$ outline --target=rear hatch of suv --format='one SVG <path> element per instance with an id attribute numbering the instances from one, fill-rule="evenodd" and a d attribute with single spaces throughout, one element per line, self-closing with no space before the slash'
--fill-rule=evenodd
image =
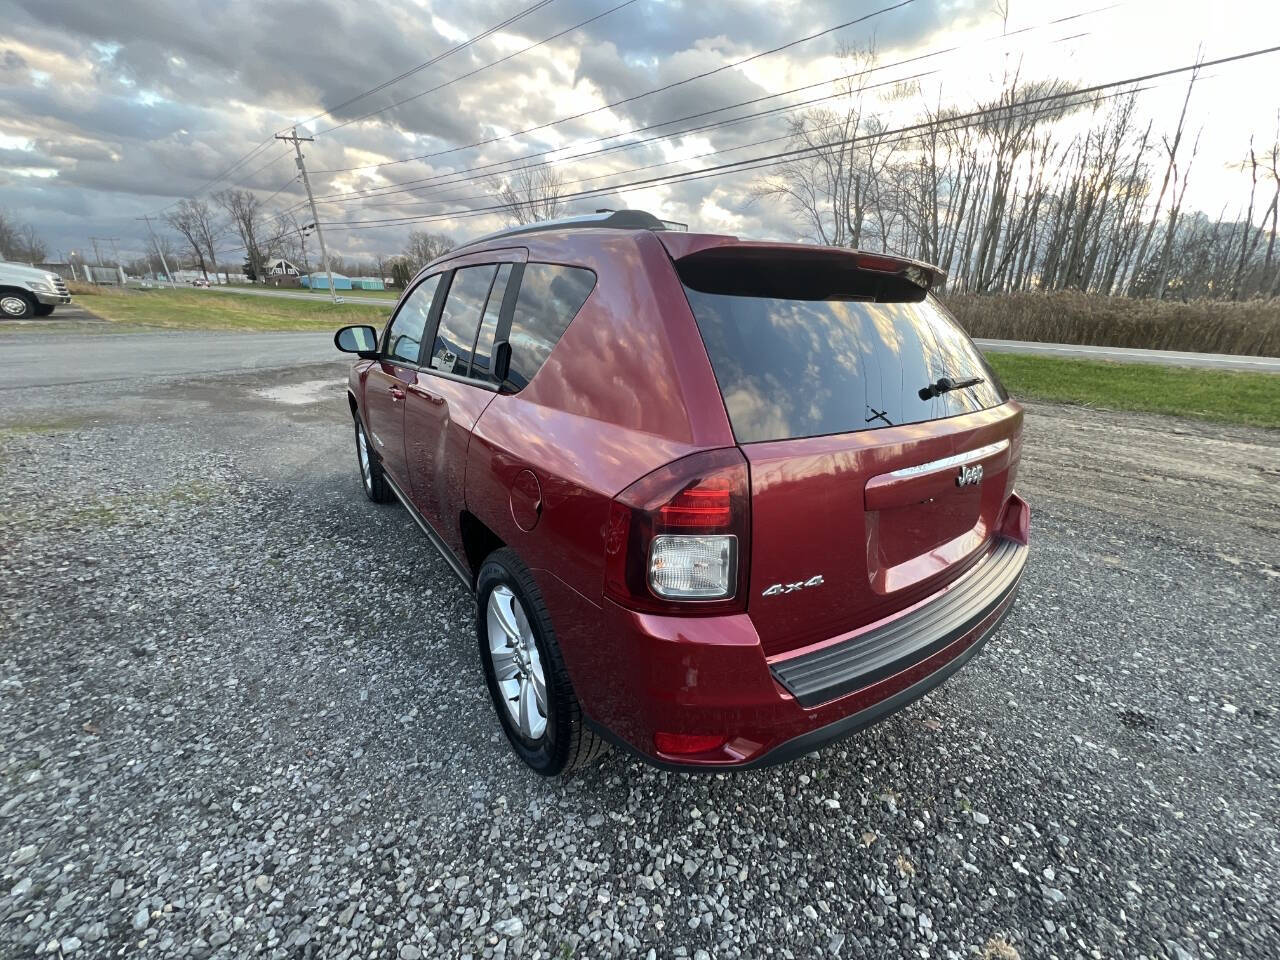
<path id="1" fill-rule="evenodd" d="M 748 613 L 769 655 L 792 651 L 842 635 L 892 615 L 928 597 L 963 574 L 988 552 L 1013 485 L 1020 448 L 1022 415 L 970 340 L 928 289 L 940 276 L 933 268 L 895 258 L 817 247 L 730 242 L 728 237 L 687 254 L 688 239 L 668 244 L 714 370 L 737 442 L 748 461 L 751 487 Z"/>

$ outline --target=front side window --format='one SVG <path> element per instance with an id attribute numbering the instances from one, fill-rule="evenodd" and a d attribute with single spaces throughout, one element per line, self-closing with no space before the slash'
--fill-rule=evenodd
<path id="1" fill-rule="evenodd" d="M 414 364 L 419 362 L 422 340 L 427 324 L 435 294 L 440 281 L 440 274 L 425 280 L 412 290 L 401 305 L 388 330 L 384 346 L 384 353 L 388 358 Z"/>
<path id="2" fill-rule="evenodd" d="M 469 373 L 472 350 L 488 294 L 495 275 L 495 266 L 491 264 L 459 269 L 454 274 L 441 315 L 429 365 L 434 370 L 464 376 Z"/>
<path id="3" fill-rule="evenodd" d="M 540 263 L 527 263 L 524 269 L 508 339 L 511 347 L 511 359 L 508 379 L 516 389 L 523 388 L 539 370 L 574 317 L 582 307 L 595 285 L 595 274 L 588 269 Z"/>

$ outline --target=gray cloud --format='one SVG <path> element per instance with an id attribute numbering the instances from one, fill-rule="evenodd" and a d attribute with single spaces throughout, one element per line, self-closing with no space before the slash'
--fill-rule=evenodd
<path id="1" fill-rule="evenodd" d="M 432 15 L 390 0 L 282 0 L 270 4 L 252 0 L 112 0 L 0 0 L 0 205 L 37 224 L 55 248 L 79 247 L 90 232 L 140 233 L 134 217 L 196 192 L 277 130 L 321 112 L 511 15 L 520 8 L 511 0 L 438 6 Z M 305 149 L 317 194 L 369 189 L 523 155 L 547 146 L 600 136 L 603 115 L 582 118 L 529 136 L 379 169 L 328 173 L 324 170 L 449 149 L 576 113 L 592 104 L 626 98 L 886 5 L 872 2 L 731 0 L 723 3 L 642 0 L 576 33 L 475 76 L 319 138 Z M 371 97 L 364 98 L 310 125 L 316 131 L 441 83 L 604 10 L 613 0 L 559 0 L 517 24 L 511 44 L 481 43 Z M 972 1 L 917 0 L 908 7 L 785 52 L 769 62 L 799 64 L 873 37 L 882 49 L 909 47 L 945 27 L 977 15 Z M 702 210 L 730 210 L 747 233 L 792 238 L 795 227 L 778 207 L 750 203 L 750 176 L 680 183 L 664 188 L 665 216 L 695 221 Z M 769 94 L 742 71 L 732 70 L 616 108 L 617 131 Z M 323 205 L 321 219 L 340 223 L 486 205 L 484 180 L 361 202 Z M 219 184 L 254 188 L 279 211 L 303 199 L 286 147 L 271 145 Z M 652 144 L 563 166 L 566 181 L 614 173 L 664 161 L 663 146 Z M 413 224 L 374 230 L 333 232 L 332 246 L 347 255 L 399 249 Z M 785 119 L 776 116 L 698 134 L 720 150 L 783 134 Z M 492 214 L 425 226 L 466 236 L 495 228 L 502 221 Z M 634 194 L 578 200 L 573 209 L 626 205 Z M 35 177 L 13 171 L 38 167 L 54 176 Z M 675 165 L 635 175 L 659 175 L 682 169 Z"/>

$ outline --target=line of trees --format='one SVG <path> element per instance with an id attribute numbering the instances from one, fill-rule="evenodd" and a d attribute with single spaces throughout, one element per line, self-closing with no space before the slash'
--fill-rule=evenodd
<path id="1" fill-rule="evenodd" d="M 48 247 L 33 224 L 17 221 L 13 216 L 4 210 L 0 210 L 0 260 L 35 263 L 45 262 L 48 257 Z"/>
<path id="2" fill-rule="evenodd" d="M 849 76 L 841 109 L 812 109 L 792 119 L 791 145 L 813 150 L 805 159 L 788 164 L 753 184 L 754 197 L 784 202 L 809 237 L 822 243 L 896 252 L 938 264 L 949 273 L 948 289 L 959 292 L 1075 289 L 1132 296 L 1239 299 L 1280 294 L 1280 246 L 1276 245 L 1280 195 L 1280 127 L 1273 143 L 1261 149 L 1251 140 L 1241 165 L 1251 184 L 1247 198 L 1225 204 L 1215 219 L 1186 207 L 1185 198 L 1200 146 L 1200 132 L 1192 132 L 1187 114 L 1198 75 L 1192 73 L 1175 130 L 1162 135 L 1138 114 L 1139 91 L 1072 97 L 1070 85 L 1060 81 L 1026 82 L 1015 71 L 1007 72 L 997 97 L 977 106 L 981 117 L 953 109 L 925 109 L 908 136 L 891 132 L 863 83 L 876 58 L 873 50 L 845 50 Z M 919 87 L 904 84 L 886 96 L 889 103 L 919 96 Z"/>

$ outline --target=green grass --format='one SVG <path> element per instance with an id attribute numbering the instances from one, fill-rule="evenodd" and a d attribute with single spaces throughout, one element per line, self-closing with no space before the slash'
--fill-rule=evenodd
<path id="1" fill-rule="evenodd" d="M 990 353 L 987 358 L 1013 397 L 1131 411 L 1157 413 L 1236 424 L 1280 428 L 1280 376 L 1265 373 L 1233 372 L 1151 364 L 1129 364 L 1013 354 Z"/>
<path id="2" fill-rule="evenodd" d="M 74 299 L 97 316 L 120 324 L 179 329 L 221 329 L 251 331 L 328 330 L 348 323 L 369 323 L 379 327 L 390 313 L 390 305 L 386 308 L 364 304 L 335 304 L 322 299 L 314 301 L 191 290 L 115 291 L 76 295 Z"/>

